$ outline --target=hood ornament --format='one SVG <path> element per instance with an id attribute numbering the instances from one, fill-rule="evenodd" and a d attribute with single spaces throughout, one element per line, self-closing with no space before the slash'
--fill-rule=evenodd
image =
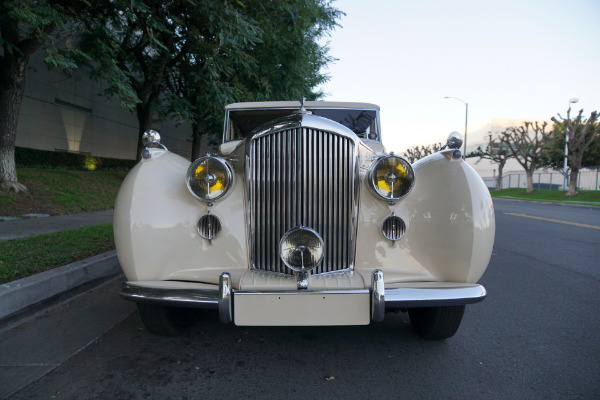
<path id="1" fill-rule="evenodd" d="M 299 98 L 300 105 L 300 109 L 295 113 L 302 114 L 312 114 L 312 112 L 305 109 L 304 104 L 306 100 L 307 99 L 303 96 Z"/>

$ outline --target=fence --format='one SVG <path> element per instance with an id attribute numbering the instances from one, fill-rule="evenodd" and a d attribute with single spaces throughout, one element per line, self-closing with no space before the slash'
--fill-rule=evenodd
<path id="1" fill-rule="evenodd" d="M 547 171 L 543 172 L 534 172 L 533 177 L 534 189 L 542 189 L 563 190 L 564 176 L 562 172 L 556 171 Z M 578 190 L 600 190 L 600 167 L 592 167 L 579 172 L 578 177 Z M 520 173 L 503 174 L 501 185 L 502 189 L 511 188 L 526 188 L 527 184 L 526 172 Z M 496 177 L 482 177 L 489 189 L 496 189 Z M 568 178 L 566 184 L 568 188 Z"/>

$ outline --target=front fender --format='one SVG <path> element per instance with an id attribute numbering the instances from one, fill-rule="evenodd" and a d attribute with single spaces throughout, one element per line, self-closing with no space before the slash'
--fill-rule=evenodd
<path id="1" fill-rule="evenodd" d="M 364 185 L 361 195 L 361 207 L 359 223 L 357 258 L 357 269 L 365 275 L 376 269 L 383 270 L 386 282 L 429 281 L 463 282 L 474 283 L 483 275 L 490 259 L 495 235 L 495 223 L 493 205 L 489 191 L 477 173 L 464 160 L 452 158 L 452 149 L 425 157 L 414 164 L 415 185 L 411 193 L 394 205 L 389 205 L 373 196 Z M 406 222 L 406 234 L 395 243 L 382 238 L 381 229 L 382 220 L 394 213 Z"/>
<path id="2" fill-rule="evenodd" d="M 210 243 L 198 234 L 197 221 L 209 211 L 207 205 L 193 197 L 187 189 L 185 178 L 190 162 L 180 156 L 161 149 L 149 149 L 151 157 L 143 160 L 132 169 L 122 184 L 116 200 L 114 216 L 114 227 L 115 241 L 118 257 L 126 277 L 130 280 L 161 280 L 178 279 L 217 284 L 221 272 L 226 269 L 233 275 L 246 271 L 248 267 L 246 236 L 244 230 L 243 179 L 234 179 L 231 195 L 212 206 L 210 211 L 222 221 L 222 231 L 219 239 Z"/>

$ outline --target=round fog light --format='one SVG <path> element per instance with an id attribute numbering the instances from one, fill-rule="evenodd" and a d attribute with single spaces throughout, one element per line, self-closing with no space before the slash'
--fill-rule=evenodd
<path id="1" fill-rule="evenodd" d="M 282 260 L 286 266 L 295 271 L 308 271 L 314 268 L 320 263 L 323 258 L 324 252 L 324 242 L 317 232 L 307 227 L 299 226 L 287 232 L 282 238 L 280 242 L 280 255 Z"/>

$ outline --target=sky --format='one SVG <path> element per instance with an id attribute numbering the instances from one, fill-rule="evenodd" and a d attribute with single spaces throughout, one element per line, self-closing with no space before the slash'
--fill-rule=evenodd
<path id="1" fill-rule="evenodd" d="M 388 151 L 402 152 L 411 146 L 443 142 L 451 131 L 464 133 L 466 108 L 462 102 L 444 97 L 456 97 L 468 103 L 468 132 L 481 131 L 494 118 L 533 120 L 548 120 L 559 113 L 564 117 L 571 98 L 579 98 L 572 112 L 583 108 L 586 114 L 600 108 L 600 0 L 449 0 L 337 0 L 332 5 L 347 14 L 339 20 L 340 26 L 322 41 L 329 43 L 330 55 L 338 59 L 324 71 L 331 79 L 320 88 L 327 94 L 322 100 L 370 102 L 381 106 L 382 139 Z"/>

